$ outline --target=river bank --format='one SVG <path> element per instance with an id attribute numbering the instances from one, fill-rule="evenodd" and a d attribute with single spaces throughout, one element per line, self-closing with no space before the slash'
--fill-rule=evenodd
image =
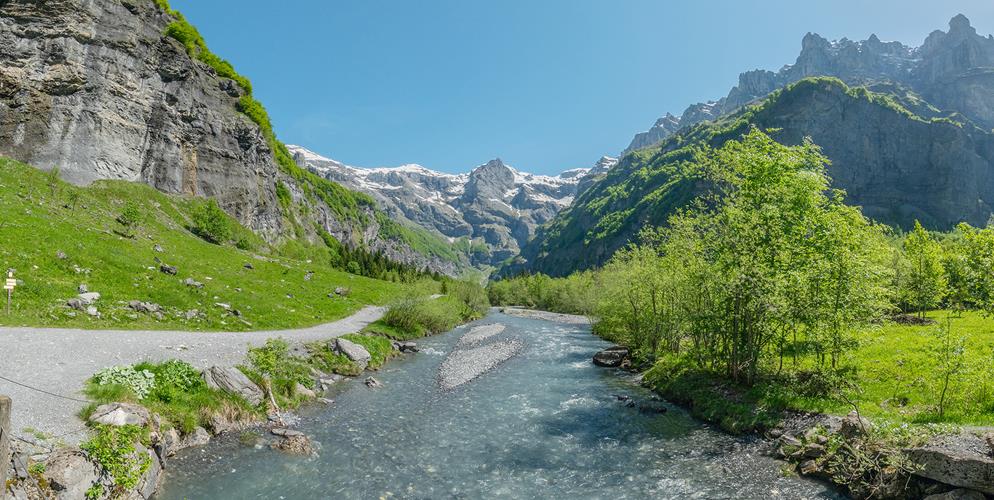
<path id="1" fill-rule="evenodd" d="M 719 376 L 659 361 L 645 372 L 633 366 L 626 349 L 615 347 L 598 353 L 595 359 L 605 366 L 625 367 L 640 376 L 642 384 L 667 400 L 684 408 L 698 419 L 715 424 L 730 434 L 758 436 L 765 442 L 767 454 L 786 461 L 792 474 L 829 482 L 856 498 L 880 498 L 981 499 L 994 493 L 994 428 L 982 427 L 967 428 L 949 425 L 911 425 L 871 420 L 860 414 L 857 404 L 849 414 L 839 415 L 791 410 L 783 407 L 767 406 L 749 389 L 732 383 Z"/>
<path id="2" fill-rule="evenodd" d="M 131 332 L 95 332 L 94 337 L 120 343 L 100 352 L 90 364 L 103 364 L 103 356 L 113 356 L 115 368 L 87 371 L 88 363 L 74 363 L 65 375 L 70 385 L 84 388 L 85 397 L 72 397 L 76 408 L 62 412 L 63 421 L 78 418 L 72 433 L 91 436 L 77 447 L 58 436 L 25 427 L 16 438 L 9 488 L 14 499 L 34 496 L 63 498 L 152 497 L 159 485 L 166 460 L 182 449 L 203 446 L 215 436 L 268 427 L 279 439 L 271 443 L 274 448 L 290 453 L 309 453 L 310 447 L 303 435 L 291 429 L 296 419 L 292 411 L 310 401 L 328 405 L 334 402 L 321 396 L 333 386 L 382 367 L 389 359 L 418 350 L 414 341 L 390 339 L 390 334 L 412 339 L 431 332 L 419 323 L 441 313 L 447 322 L 463 322 L 478 318 L 472 293 L 456 288 L 449 297 L 435 296 L 405 301 L 429 312 L 403 324 L 396 323 L 397 314 L 379 308 L 365 311 L 340 323 L 302 331 L 231 334 L 173 333 L 180 336 L 197 335 L 193 348 L 184 344 L 141 347 L 127 338 Z M 123 364 L 120 353 L 137 349 L 133 365 Z M 378 383 L 372 376 L 364 380 L 372 388 Z M 83 347 L 100 346 L 100 342 L 83 342 Z M 49 334 L 75 334 L 79 332 L 57 331 Z M 24 385 L 25 390 L 38 390 Z"/>

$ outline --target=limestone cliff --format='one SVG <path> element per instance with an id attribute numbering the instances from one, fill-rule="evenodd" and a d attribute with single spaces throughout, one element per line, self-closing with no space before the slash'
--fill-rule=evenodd
<path id="1" fill-rule="evenodd" d="M 319 231 L 327 231 L 347 247 L 365 249 L 422 268 L 454 274 L 465 262 L 435 236 L 420 233 L 420 228 L 397 228 L 371 202 L 366 204 L 352 192 L 328 185 L 297 170 L 272 133 L 264 110 L 250 96 L 250 84 L 204 47 L 192 48 L 166 31 L 183 18 L 160 0 L 0 0 L 0 154 L 47 170 L 57 168 L 65 179 L 83 185 L 102 178 L 146 183 L 164 192 L 216 198 L 225 210 L 272 242 L 293 236 L 320 242 Z M 288 210 L 277 201 L 276 188 L 281 181 L 306 209 Z M 296 225 L 305 232 L 290 230 L 290 216 L 305 217 Z"/>

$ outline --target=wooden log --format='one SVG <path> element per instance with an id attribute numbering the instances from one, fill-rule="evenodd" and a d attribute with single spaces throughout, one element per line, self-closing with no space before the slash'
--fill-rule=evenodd
<path id="1" fill-rule="evenodd" d="M 11 436 L 12 432 L 11 425 L 11 411 L 12 403 L 11 399 L 7 396 L 0 395 L 0 499 L 7 498 L 7 475 L 11 465 Z"/>

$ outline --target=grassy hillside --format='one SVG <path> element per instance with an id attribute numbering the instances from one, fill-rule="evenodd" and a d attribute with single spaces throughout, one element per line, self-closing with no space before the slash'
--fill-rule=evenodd
<path id="1" fill-rule="evenodd" d="M 99 182 L 83 189 L 63 183 L 56 176 L 10 160 L 0 160 L 0 269 L 14 268 L 23 284 L 16 288 L 10 316 L 0 312 L 0 325 L 61 326 L 91 328 L 224 330 L 270 329 L 306 326 L 341 318 L 368 304 L 385 304 L 413 293 L 428 294 L 438 291 L 438 283 L 430 280 L 404 284 L 356 276 L 330 267 L 333 249 L 323 246 L 304 246 L 296 240 L 280 248 L 272 247 L 230 218 L 231 236 L 221 245 L 209 243 L 191 231 L 193 214 L 206 203 L 204 199 L 166 195 L 145 185 L 122 182 Z M 76 297 L 81 283 L 102 296 L 94 303 L 100 314 L 99 318 L 66 306 L 66 301 Z M 161 314 L 137 312 L 127 306 L 133 300 L 155 303 L 163 307 Z M 177 267 L 175 276 L 160 271 L 160 264 Z M 203 284 L 202 289 L 183 283 L 187 278 Z M 351 290 L 345 297 L 333 293 L 339 287 Z M 120 220 L 137 219 L 130 227 Z M 217 304 L 228 304 L 232 312 Z"/>

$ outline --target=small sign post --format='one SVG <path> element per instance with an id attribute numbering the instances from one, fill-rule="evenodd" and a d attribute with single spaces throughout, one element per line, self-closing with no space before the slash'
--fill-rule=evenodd
<path id="1" fill-rule="evenodd" d="M 14 276 L 14 270 L 8 270 L 7 277 L 5 282 L 4 287 L 7 293 L 7 298 L 6 311 L 8 316 L 10 313 L 10 309 L 13 289 L 18 285 Z"/>

